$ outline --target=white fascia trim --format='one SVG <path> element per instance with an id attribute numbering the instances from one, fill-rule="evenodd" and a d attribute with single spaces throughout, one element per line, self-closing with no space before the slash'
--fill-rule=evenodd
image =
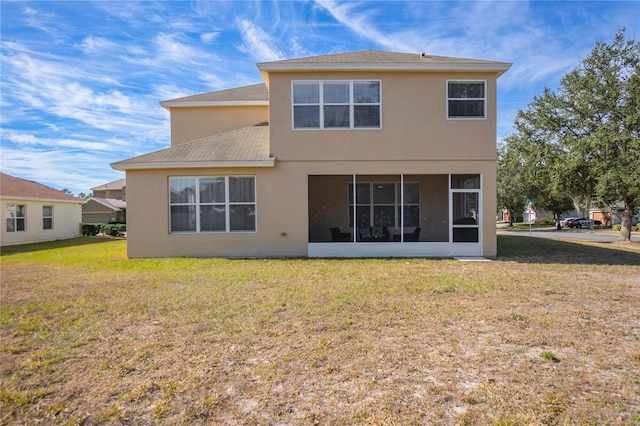
<path id="1" fill-rule="evenodd" d="M 158 169 L 184 169 L 207 168 L 262 168 L 275 167 L 275 157 L 268 160 L 230 161 L 191 162 L 166 162 L 140 163 L 119 165 L 116 163 L 110 164 L 113 169 L 122 171 L 131 170 Z"/>
<path id="2" fill-rule="evenodd" d="M 445 63 L 427 63 L 423 64 L 403 63 L 308 63 L 286 64 L 272 64 L 265 63 L 257 65 L 260 70 L 269 72 L 286 71 L 320 71 L 333 70 L 338 71 L 342 70 L 347 71 L 450 71 L 473 72 L 492 71 L 501 74 L 505 72 L 511 67 L 511 63 L 490 63 L 486 64 L 470 63 L 459 63 L 455 64 Z"/>
<path id="3" fill-rule="evenodd" d="M 259 101 L 189 101 L 185 102 L 177 101 L 166 101 L 160 102 L 160 105 L 166 109 L 173 108 L 200 107 L 214 107 L 237 106 L 268 106 L 269 102 L 266 100 L 261 100 Z"/>

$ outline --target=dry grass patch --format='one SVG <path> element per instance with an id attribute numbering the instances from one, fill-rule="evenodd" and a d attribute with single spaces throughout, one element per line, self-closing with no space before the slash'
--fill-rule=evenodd
<path id="1" fill-rule="evenodd" d="M 171 259 L 127 260 L 123 241 L 18 251 L 2 256 L 1 357 L 2 388 L 0 395 L 2 424 L 394 424 L 640 424 L 640 278 L 640 254 L 633 251 L 501 235 L 499 260 L 492 262 L 459 262 L 447 259 L 283 260 Z"/>

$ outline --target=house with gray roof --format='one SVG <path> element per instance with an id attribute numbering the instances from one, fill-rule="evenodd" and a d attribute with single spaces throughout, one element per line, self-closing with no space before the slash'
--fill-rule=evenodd
<path id="1" fill-rule="evenodd" d="M 126 223 L 126 179 L 118 179 L 92 188 L 92 197 L 88 199 L 82 208 L 82 219 L 83 223 Z"/>
<path id="2" fill-rule="evenodd" d="M 128 255 L 134 257 L 196 256 L 203 257 L 358 257 L 495 256 L 497 248 L 495 230 L 496 190 L 496 129 L 497 79 L 512 65 L 506 62 L 370 50 L 257 63 L 263 83 L 160 102 L 171 115 L 171 147 L 113 163 L 112 168 L 126 172 L 127 189 Z"/>

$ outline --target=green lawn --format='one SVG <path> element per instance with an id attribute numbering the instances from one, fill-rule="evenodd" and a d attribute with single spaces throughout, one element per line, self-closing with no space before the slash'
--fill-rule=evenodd
<path id="1" fill-rule="evenodd" d="M 126 241 L 90 238 L 1 249 L 0 418 L 1 424 L 385 424 L 640 424 L 640 252 L 637 244 L 590 244 L 500 235 L 498 260 L 490 262 L 461 262 L 449 259 L 247 259 L 126 259 Z"/>

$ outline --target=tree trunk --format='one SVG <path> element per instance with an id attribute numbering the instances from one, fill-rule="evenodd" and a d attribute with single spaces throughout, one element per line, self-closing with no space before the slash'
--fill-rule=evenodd
<path id="1" fill-rule="evenodd" d="M 631 242 L 631 235 L 632 219 L 634 211 L 634 206 L 630 205 L 631 204 L 625 202 L 625 211 L 620 215 L 621 221 L 620 237 L 619 238 L 620 241 Z"/>
<path id="2" fill-rule="evenodd" d="M 508 210 L 509 218 L 509 227 L 513 227 L 514 221 L 514 216 L 515 212 L 510 210 Z"/>

